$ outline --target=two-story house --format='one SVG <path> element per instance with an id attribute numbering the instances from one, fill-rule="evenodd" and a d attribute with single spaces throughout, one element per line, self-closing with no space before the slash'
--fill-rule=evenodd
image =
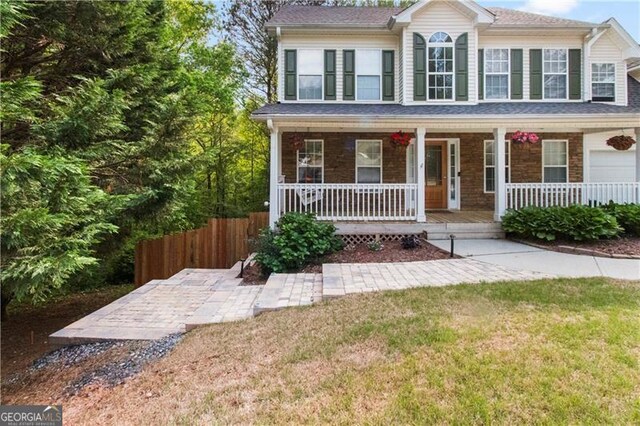
<path id="1" fill-rule="evenodd" d="M 422 0 L 407 8 L 288 6 L 281 9 L 265 26 L 278 39 L 279 103 L 267 105 L 254 112 L 253 119 L 266 121 L 271 132 L 270 222 L 289 211 L 314 211 L 320 219 L 342 223 L 391 221 L 418 224 L 441 211 L 484 211 L 491 220 L 499 221 L 506 209 L 532 205 L 564 205 L 576 203 L 640 202 L 640 151 L 635 147 L 623 152 L 606 145 L 607 139 L 620 134 L 640 138 L 640 45 L 613 19 L 595 24 L 499 8 L 485 8 L 472 1 Z M 534 132 L 539 142 L 522 144 L 511 142 L 515 131 Z M 410 136 L 407 148 L 393 143 L 391 139 L 402 140 L 401 132 Z"/>

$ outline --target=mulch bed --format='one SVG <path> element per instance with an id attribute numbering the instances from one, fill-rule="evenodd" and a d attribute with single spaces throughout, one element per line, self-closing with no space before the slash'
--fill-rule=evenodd
<path id="1" fill-rule="evenodd" d="M 550 250 L 567 253 L 605 257 L 640 258 L 640 237 L 620 237 L 620 238 L 609 240 L 603 240 L 587 242 L 565 241 L 522 241 L 528 244 L 541 247 Z"/>
<path id="2" fill-rule="evenodd" d="M 360 244 L 351 246 L 330 255 L 326 256 L 315 263 L 307 266 L 301 270 L 294 272 L 309 273 L 322 273 L 322 263 L 381 263 L 423 261 L 446 259 L 450 258 L 449 252 L 440 249 L 421 239 L 421 247 L 413 249 L 403 249 L 400 241 L 389 241 L 383 242 L 383 248 L 378 251 L 370 251 L 366 244 Z M 256 263 L 245 268 L 243 285 L 263 285 L 267 280 L 261 274 L 260 268 Z"/>

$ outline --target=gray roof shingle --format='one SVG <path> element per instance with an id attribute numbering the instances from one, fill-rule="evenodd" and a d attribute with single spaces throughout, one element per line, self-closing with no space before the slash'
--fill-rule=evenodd
<path id="1" fill-rule="evenodd" d="M 254 118 L 278 115 L 352 116 L 364 116 L 368 115 L 393 117 L 412 116 L 497 115 L 542 115 L 605 114 L 640 114 L 640 82 L 628 76 L 629 106 L 621 106 L 599 103 L 575 102 L 494 102 L 475 105 L 414 105 L 408 106 L 397 104 L 365 104 L 331 103 L 299 103 L 269 104 L 262 107 L 253 112 Z"/>
<path id="2" fill-rule="evenodd" d="M 495 20 L 492 26 L 504 26 L 527 25 L 543 26 L 564 27 L 592 27 L 597 24 L 587 22 L 568 19 L 544 15 L 499 7 L 487 7 L 486 9 L 495 15 Z"/>
<path id="3" fill-rule="evenodd" d="M 266 27 L 288 26 L 321 25 L 333 26 L 340 25 L 346 26 L 355 25 L 385 27 L 391 18 L 404 10 L 402 7 L 332 6 L 288 5 L 283 7 L 267 22 Z M 494 26 L 515 26 L 519 25 L 565 27 L 591 27 L 597 24 L 543 15 L 527 12 L 497 7 L 490 7 L 486 10 L 495 15 Z"/>
<path id="4" fill-rule="evenodd" d="M 267 27 L 274 27 L 284 25 L 356 25 L 385 27 L 392 16 L 401 12 L 404 9 L 400 7 L 365 7 L 321 6 L 288 5 L 290 6 L 283 6 L 266 24 Z"/>

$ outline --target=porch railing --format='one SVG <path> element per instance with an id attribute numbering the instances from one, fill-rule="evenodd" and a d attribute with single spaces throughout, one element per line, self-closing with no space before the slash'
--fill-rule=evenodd
<path id="1" fill-rule="evenodd" d="M 310 212 L 315 213 L 318 219 L 335 221 L 346 220 L 369 220 L 376 221 L 399 220 L 416 220 L 416 210 L 417 184 L 332 184 L 278 184 L 278 200 L 279 210 L 281 214 L 289 212 Z"/>
<path id="2" fill-rule="evenodd" d="M 549 207 L 554 206 L 566 206 L 578 204 L 587 205 L 607 204 L 611 201 L 618 203 L 640 203 L 640 183 L 634 182 L 626 182 L 622 183 L 512 183 L 506 184 L 507 198 L 507 208 L 516 210 L 527 206 Z"/>

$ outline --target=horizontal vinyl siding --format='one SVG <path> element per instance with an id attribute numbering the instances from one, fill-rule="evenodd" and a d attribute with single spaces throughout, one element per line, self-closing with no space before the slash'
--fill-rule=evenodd
<path id="1" fill-rule="evenodd" d="M 336 101 L 321 101 L 324 102 L 333 102 L 342 101 L 343 95 L 343 50 L 356 49 L 370 49 L 395 50 L 395 70 L 394 74 L 395 82 L 395 102 L 399 102 L 400 78 L 399 41 L 399 37 L 392 35 L 352 35 L 354 34 L 342 35 L 335 34 L 327 35 L 317 34 L 313 36 L 293 35 L 283 36 L 281 39 L 281 48 L 279 61 L 282 66 L 284 63 L 284 49 L 325 49 L 336 50 Z M 283 72 L 279 72 L 279 87 L 283 87 Z M 284 101 L 284 96 L 282 96 L 280 101 Z"/>
<path id="2" fill-rule="evenodd" d="M 530 82 L 529 78 L 530 64 L 529 49 L 559 48 L 574 49 L 583 47 L 581 38 L 577 37 L 572 38 L 555 36 L 556 37 L 524 36 L 480 36 L 478 49 L 504 48 L 517 49 L 523 49 L 523 100 L 530 100 Z M 581 82 L 584 84 L 584 77 Z"/>
<path id="3" fill-rule="evenodd" d="M 406 97 L 405 104 L 424 104 L 425 101 L 413 102 L 413 33 L 416 32 L 422 35 L 427 43 L 430 36 L 434 33 L 440 31 L 448 33 L 452 38 L 454 42 L 458 36 L 466 32 L 468 33 L 469 59 L 469 90 L 468 97 L 470 102 L 474 102 L 477 98 L 476 90 L 477 82 L 477 47 L 476 31 L 473 23 L 473 19 L 464 15 L 448 4 L 439 2 L 431 4 L 413 15 L 412 22 L 407 28 L 405 36 L 406 51 L 404 55 L 406 62 L 407 75 L 404 80 Z M 425 102 L 442 102 L 444 101 L 430 101 Z"/>
<path id="4" fill-rule="evenodd" d="M 605 33 L 595 42 L 591 48 L 589 62 L 587 69 L 591 74 L 591 63 L 601 63 L 599 62 L 615 63 L 616 69 L 616 98 L 615 103 L 618 105 L 626 105 L 627 101 L 626 97 L 626 65 L 623 59 L 621 48 L 616 44 L 614 40 L 609 34 Z M 592 80 L 589 75 L 589 82 Z M 589 94 L 591 92 L 589 87 Z"/>

